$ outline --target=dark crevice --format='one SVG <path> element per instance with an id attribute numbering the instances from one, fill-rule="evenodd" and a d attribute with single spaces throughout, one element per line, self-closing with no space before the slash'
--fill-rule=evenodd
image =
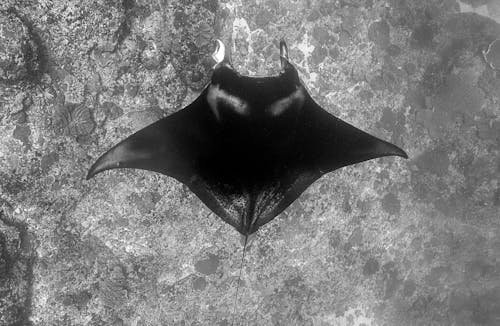
<path id="1" fill-rule="evenodd" d="M 29 318 L 32 312 L 32 304 L 33 290 L 34 276 L 33 271 L 36 260 L 36 257 L 34 253 L 27 225 L 23 222 L 13 220 L 5 216 L 4 212 L 0 210 L 0 220 L 7 226 L 15 228 L 19 234 L 21 251 L 17 258 L 25 260 L 24 264 L 26 265 L 26 274 L 23 276 L 27 284 L 26 294 L 22 306 L 18 308 L 18 317 L 16 323 L 11 326 L 29 326 L 33 325 Z M 13 257 L 6 253 L 6 248 L 2 245 L 2 256 L 6 260 L 9 276 L 11 268 L 15 262 Z"/>
<path id="2" fill-rule="evenodd" d="M 114 37 L 117 39 L 116 43 L 112 51 L 111 52 L 113 53 L 117 51 L 117 50 L 126 38 L 130 35 L 131 31 L 129 19 L 126 17 L 123 21 L 120 26 L 116 32 Z"/>
<path id="3" fill-rule="evenodd" d="M 134 9 L 136 5 L 134 0 L 122 0 L 122 6 L 125 11 L 124 16 L 125 16 L 117 31 L 115 33 L 114 37 L 116 40 L 116 44 L 111 52 L 113 53 L 117 51 L 119 47 L 123 44 L 124 40 L 130 35 L 131 31 L 132 18 L 135 16 Z"/>
<path id="4" fill-rule="evenodd" d="M 13 15 L 21 21 L 27 28 L 30 39 L 34 44 L 34 46 L 26 45 L 23 50 L 26 56 L 28 75 L 24 80 L 30 83 L 35 84 L 39 83 L 43 74 L 48 71 L 48 52 L 46 47 L 39 34 L 36 30 L 32 22 L 15 9 L 11 7 L 6 12 Z M 7 84 L 14 84 L 21 81 L 20 80 L 8 81 Z"/>

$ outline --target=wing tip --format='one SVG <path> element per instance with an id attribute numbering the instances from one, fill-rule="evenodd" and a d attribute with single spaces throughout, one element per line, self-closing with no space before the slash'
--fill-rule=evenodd
<path id="1" fill-rule="evenodd" d="M 85 178 L 85 180 L 89 180 L 94 177 L 97 173 L 93 168 L 94 167 L 91 167 L 88 172 Z"/>
<path id="2" fill-rule="evenodd" d="M 402 149 L 399 147 L 391 143 L 381 140 L 380 140 L 373 150 L 376 156 L 382 157 L 385 156 L 398 156 L 407 159 L 409 158 L 408 154 Z"/>
<path id="3" fill-rule="evenodd" d="M 395 145 L 396 149 L 393 155 L 393 156 L 397 156 L 401 157 L 405 159 L 408 159 L 409 157 L 407 153 L 402 149 L 396 146 Z"/>
<path id="4" fill-rule="evenodd" d="M 86 176 L 86 180 L 88 180 L 92 178 L 96 175 L 102 172 L 107 170 L 114 169 L 122 167 L 122 163 L 110 154 L 111 150 L 101 156 L 97 160 L 90 168 Z"/>
<path id="5" fill-rule="evenodd" d="M 99 173 L 103 171 L 102 167 L 98 166 L 100 165 L 100 159 L 98 159 L 90 168 L 86 176 L 86 180 L 88 180 L 92 178 Z"/>

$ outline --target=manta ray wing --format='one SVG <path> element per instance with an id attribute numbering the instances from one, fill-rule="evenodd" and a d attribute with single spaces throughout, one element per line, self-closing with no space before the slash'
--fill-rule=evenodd
<path id="1" fill-rule="evenodd" d="M 305 123 L 301 125 L 302 129 L 301 133 L 303 142 L 301 146 L 308 158 L 307 162 L 318 167 L 322 174 L 350 165 L 376 158 L 387 156 L 398 156 L 408 158 L 407 154 L 400 148 L 395 145 L 380 139 L 365 132 L 334 116 L 322 108 L 308 95 L 303 112 Z"/>
<path id="2" fill-rule="evenodd" d="M 324 174 L 346 166 L 372 159 L 387 156 L 399 156 L 407 158 L 407 154 L 403 150 L 396 146 L 371 135 L 337 118 L 319 106 L 307 93 L 299 118 L 301 123 L 297 125 L 295 152 L 287 168 L 292 170 L 282 180 L 281 196 L 276 196 L 281 199 L 276 202 L 273 208 L 259 218 L 257 222 L 257 227 L 266 224 L 288 207 L 291 203 L 297 199 L 304 190 Z"/>
<path id="3" fill-rule="evenodd" d="M 175 178 L 186 184 L 193 175 L 193 163 L 198 157 L 211 149 L 206 145 L 211 143 L 204 131 L 203 117 L 204 109 L 203 95 L 200 95 L 195 101 L 185 108 L 140 130 L 119 143 L 104 154 L 93 164 L 88 173 L 87 179 L 91 178 L 97 174 L 106 170 L 121 168 L 130 168 L 141 169 L 158 172 Z"/>
<path id="4" fill-rule="evenodd" d="M 215 134 L 211 128 L 212 119 L 206 101 L 206 90 L 204 90 L 196 100 L 186 107 L 173 114 L 158 121 L 142 129 L 120 142 L 101 156 L 90 168 L 87 175 L 88 180 L 97 174 L 107 170 L 122 168 L 130 168 L 147 170 L 173 177 L 186 185 L 216 214 L 229 224 L 237 228 L 239 223 L 237 218 L 229 214 L 223 206 L 224 202 L 224 195 L 215 195 L 212 189 L 199 174 L 199 162 L 204 160 L 208 157 L 213 157 L 218 150 L 216 145 Z"/>

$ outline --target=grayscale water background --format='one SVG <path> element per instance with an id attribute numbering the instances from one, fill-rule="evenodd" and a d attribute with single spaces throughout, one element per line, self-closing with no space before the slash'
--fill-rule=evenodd
<path id="1" fill-rule="evenodd" d="M 230 1 L 201 0 L 167 1 L 41 0 L 3 1 L 0 5 L 0 325 L 230 325 L 234 317 L 242 325 L 500 325 L 500 0 L 456 0 Z M 115 170 L 85 182 L 86 172 L 95 159 L 124 137 L 158 119 L 182 108 L 197 96 L 210 77 L 210 58 L 216 37 L 222 39 L 230 50 L 235 69 L 246 75 L 270 75 L 279 72 L 279 38 L 285 37 L 292 60 L 314 99 L 339 118 L 405 149 L 411 159 L 383 158 L 338 170 L 318 180 L 278 218 L 260 229 L 246 255 L 238 301 L 234 302 L 242 249 L 238 233 L 211 213 L 187 188 L 171 178 L 139 170 Z"/>

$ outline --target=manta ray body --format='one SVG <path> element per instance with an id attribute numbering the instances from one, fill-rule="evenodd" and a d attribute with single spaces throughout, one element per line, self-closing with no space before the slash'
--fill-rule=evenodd
<path id="1" fill-rule="evenodd" d="M 309 186 L 323 175 L 342 167 L 385 156 L 398 156 L 407 158 L 407 154 L 399 147 L 368 134 L 337 118 L 320 107 L 312 98 L 301 81 L 297 71 L 288 58 L 288 50 L 284 41 L 280 42 L 281 70 L 280 75 L 267 77 L 251 77 L 241 75 L 233 69 L 226 55 L 223 44 L 218 40 L 218 48 L 213 56 L 216 61 L 210 82 L 193 102 L 183 109 L 148 126 L 120 142 L 104 154 L 93 164 L 88 173 L 88 179 L 105 170 L 124 168 L 142 169 L 161 173 L 174 178 L 186 185 L 213 212 L 243 235 L 247 237 L 272 220 L 290 205 Z"/>

